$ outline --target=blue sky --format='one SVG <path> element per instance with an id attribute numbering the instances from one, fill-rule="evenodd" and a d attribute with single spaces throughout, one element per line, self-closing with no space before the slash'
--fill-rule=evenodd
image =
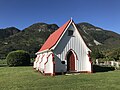
<path id="1" fill-rule="evenodd" d="M 0 0 L 0 28 L 11 27 L 9 26 L 14 26 L 22 30 L 23 29 L 35 23 L 40 22 L 44 22 L 50 24 L 54 23 L 60 26 L 62 25 L 68 20 L 72 17 L 75 22 L 75 23 L 86 22 L 87 22 L 102 28 L 104 29 L 111 30 L 120 34 L 120 0 Z"/>

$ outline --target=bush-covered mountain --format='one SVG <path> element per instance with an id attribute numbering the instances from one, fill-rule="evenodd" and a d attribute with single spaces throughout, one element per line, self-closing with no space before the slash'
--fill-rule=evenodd
<path id="1" fill-rule="evenodd" d="M 88 23 L 81 23 L 77 24 L 77 26 L 83 37 L 86 42 L 87 42 L 88 46 L 92 46 L 95 47 L 95 46 L 99 47 L 103 49 L 111 48 L 115 48 L 120 47 L 120 34 L 115 33 L 115 32 L 102 29 L 103 28 L 96 27 Z"/>
<path id="2" fill-rule="evenodd" d="M 8 27 L 10 28 L 0 29 L 0 40 L 2 40 L 13 35 L 18 33 L 19 31 L 20 33 L 20 30 L 14 27 Z"/>
<path id="3" fill-rule="evenodd" d="M 58 26 L 55 24 L 49 24 L 41 23 L 37 23 L 35 24 L 34 24 L 30 26 L 27 28 L 26 28 L 18 33 L 15 34 L 9 37 L 6 37 L 0 44 L 0 58 L 5 58 L 7 54 L 11 51 L 18 50 L 24 50 L 29 52 L 31 56 L 32 57 L 36 56 L 34 55 L 40 48 L 45 41 L 51 33 L 55 31 L 57 28 L 58 30 Z"/>
<path id="4" fill-rule="evenodd" d="M 28 51 L 32 57 L 36 56 L 34 55 L 40 48 L 51 33 L 52 33 L 59 28 L 56 24 L 37 23 L 36 23 L 28 27 L 21 31 L 15 28 L 9 28 L 0 30 L 0 58 L 5 58 L 7 54 L 11 51 L 16 50 L 20 50 L 20 49 Z M 108 49 L 114 48 L 118 48 L 120 44 L 120 35 L 114 32 L 110 31 L 104 30 L 101 28 L 95 26 L 88 23 L 80 23 L 75 25 L 77 26 L 77 27 L 85 41 L 89 47 L 93 50 L 96 48 L 100 48 L 98 49 L 103 50 L 110 48 Z"/>

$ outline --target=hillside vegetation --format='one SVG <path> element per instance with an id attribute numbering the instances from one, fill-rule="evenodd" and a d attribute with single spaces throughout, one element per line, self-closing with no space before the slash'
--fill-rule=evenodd
<path id="1" fill-rule="evenodd" d="M 56 24 L 37 23 L 36 23 L 28 27 L 21 31 L 16 28 L 12 27 L 11 28 L 1 29 L 0 32 L 0 58 L 3 59 L 6 57 L 9 52 L 17 50 L 24 50 L 29 52 L 32 59 L 33 57 L 34 59 L 36 53 L 44 43 L 51 33 L 52 33 L 59 28 Z M 77 27 L 79 31 L 86 43 L 91 49 L 93 52 L 97 49 L 101 51 L 99 52 L 105 52 L 107 50 L 111 50 L 115 48 L 120 48 L 120 35 L 112 31 L 105 30 L 101 28 L 95 26 L 91 24 L 85 22 L 83 23 L 76 24 Z"/>
<path id="2" fill-rule="evenodd" d="M 0 29 L 0 40 L 2 40 L 13 35 L 18 33 L 19 31 L 20 33 L 20 30 L 14 27 L 10 27 L 5 29 Z"/>

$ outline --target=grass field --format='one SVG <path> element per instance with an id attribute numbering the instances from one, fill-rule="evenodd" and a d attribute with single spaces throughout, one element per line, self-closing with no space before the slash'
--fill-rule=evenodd
<path id="1" fill-rule="evenodd" d="M 52 77 L 50 76 L 44 76 L 39 73 L 34 71 L 31 66 L 27 67 L 0 67 L 0 90 L 120 90 L 120 71 L 113 71 L 101 73 L 86 74 L 72 75 L 67 76 L 65 75 L 60 75 Z"/>

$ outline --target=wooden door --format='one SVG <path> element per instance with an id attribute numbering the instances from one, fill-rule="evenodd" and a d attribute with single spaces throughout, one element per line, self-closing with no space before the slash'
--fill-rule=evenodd
<path id="1" fill-rule="evenodd" d="M 67 71 L 75 71 L 75 59 L 74 55 L 72 51 L 70 51 L 67 57 Z"/>

